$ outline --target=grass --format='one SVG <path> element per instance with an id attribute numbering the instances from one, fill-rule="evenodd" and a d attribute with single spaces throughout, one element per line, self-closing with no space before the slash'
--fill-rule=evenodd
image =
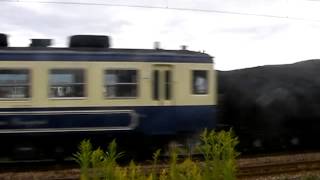
<path id="1" fill-rule="evenodd" d="M 117 152 L 117 145 L 114 139 L 111 143 L 110 143 L 106 152 L 99 148 L 94 150 L 89 140 L 83 140 L 79 146 L 79 151 L 74 154 L 74 158 L 80 166 L 81 173 L 80 180 L 96 180 L 100 179 L 113 180 L 231 180 L 236 179 L 236 157 L 240 154 L 235 151 L 235 147 L 238 143 L 238 139 L 234 135 L 232 131 L 222 131 L 218 132 L 205 130 L 200 137 L 201 144 L 197 148 L 203 156 L 206 162 L 202 163 L 192 160 L 191 156 L 178 161 L 179 148 L 175 147 L 171 148 L 169 167 L 161 169 L 160 172 L 156 169 L 161 151 L 160 149 L 153 153 L 153 165 L 151 171 L 142 170 L 140 166 L 131 161 L 127 167 L 121 167 L 117 164 L 117 160 L 125 154 L 122 152 Z"/>

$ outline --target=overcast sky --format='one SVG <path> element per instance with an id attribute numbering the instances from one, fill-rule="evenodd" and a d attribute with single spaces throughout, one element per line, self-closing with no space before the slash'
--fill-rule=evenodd
<path id="1" fill-rule="evenodd" d="M 68 36 L 76 34 L 103 34 L 111 36 L 113 48 L 152 48 L 155 41 L 161 42 L 161 49 L 179 49 L 181 45 L 187 45 L 189 50 L 203 51 L 215 57 L 216 68 L 222 70 L 229 70 L 271 64 L 282 64 L 317 58 L 320 59 L 320 0 L 129 0 L 55 0 L 55 2 L 75 2 L 109 4 L 136 6 L 161 7 L 164 9 L 95 5 L 58 4 L 50 3 L 35 3 L 35 1 L 47 2 L 50 0 L 20 0 L 20 2 L 8 2 L 0 0 L 0 32 L 10 35 L 9 40 L 10 46 L 28 46 L 31 38 L 53 38 L 55 46 L 66 46 Z M 208 10 L 213 12 L 199 11 L 177 10 L 178 9 L 193 9 Z"/>

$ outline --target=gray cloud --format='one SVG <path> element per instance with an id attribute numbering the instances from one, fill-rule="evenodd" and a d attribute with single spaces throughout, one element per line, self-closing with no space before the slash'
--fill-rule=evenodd
<path id="1" fill-rule="evenodd" d="M 41 9 L 36 9 L 28 8 L 14 4 L 7 4 L 0 6 L 0 10 L 1 14 L 0 19 L 1 24 L 0 28 L 0 32 L 11 34 L 12 30 L 18 30 L 25 33 L 27 35 L 35 36 L 41 34 L 45 36 L 55 37 L 67 36 L 72 34 L 87 33 L 93 34 L 97 33 L 104 34 L 112 34 L 120 31 L 126 26 L 130 25 L 130 22 L 112 18 L 112 11 L 107 11 L 111 8 L 104 8 L 104 11 L 98 11 L 102 9 L 97 8 L 80 6 L 81 7 L 63 6 L 56 7 L 52 6 L 40 6 Z"/>
<path id="2" fill-rule="evenodd" d="M 163 42 L 163 47 L 175 48 L 182 44 L 188 44 L 191 50 L 205 50 L 213 56 L 217 56 L 216 62 L 220 69 L 230 69 L 258 65 L 284 62 L 289 63 L 290 59 L 297 61 L 300 57 L 305 59 L 309 57 L 316 58 L 320 57 L 317 45 L 320 39 L 318 22 L 300 20 L 299 22 L 291 19 L 284 19 L 222 13 L 213 13 L 194 11 L 182 11 L 163 9 L 149 9 L 107 6 L 61 5 L 54 4 L 12 3 L 0 2 L 0 31 L 11 35 L 10 39 L 14 42 L 14 45 L 23 46 L 27 43 L 29 38 L 56 38 L 56 44 L 65 45 L 66 37 L 73 34 L 105 34 L 113 36 L 114 42 L 114 47 L 124 48 L 149 48 L 154 40 Z M 283 16 L 292 15 L 308 17 L 314 14 L 318 16 L 317 6 L 311 7 L 303 1 L 298 3 L 284 0 L 199 0 L 134 0 L 130 1 L 124 0 L 89 0 L 93 2 L 112 3 L 127 5 L 139 5 L 164 6 L 169 1 L 169 7 L 217 10 Z M 88 0 L 55 0 L 60 1 L 88 2 Z M 293 43 L 289 40 L 299 41 L 299 43 Z M 287 8 L 287 4 L 292 5 Z M 304 44 L 308 44 L 307 49 Z M 234 61 L 239 59 L 242 61 Z"/>

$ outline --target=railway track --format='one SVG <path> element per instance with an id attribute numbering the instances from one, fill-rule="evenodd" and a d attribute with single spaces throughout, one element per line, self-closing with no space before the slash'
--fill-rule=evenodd
<path id="1" fill-rule="evenodd" d="M 313 160 L 315 161 L 294 162 L 290 162 L 276 163 L 265 165 L 255 165 L 243 167 L 240 167 L 237 176 L 241 179 L 253 178 L 257 177 L 268 176 L 285 175 L 289 175 L 293 173 L 303 172 L 318 171 L 320 170 L 320 161 L 318 160 Z"/>
<path id="2" fill-rule="evenodd" d="M 237 177 L 240 179 L 258 179 L 264 177 L 269 177 L 283 175 L 290 175 L 295 174 L 301 172 L 320 172 L 320 151 L 315 153 L 304 153 L 284 155 L 274 155 L 259 157 L 247 157 L 238 159 L 238 170 Z M 35 165 L 31 166 L 25 165 L 19 168 L 13 169 L 15 168 L 0 169 L 0 179 L 42 179 L 65 180 L 71 180 L 80 178 L 80 171 L 76 164 L 67 163 L 67 165 L 47 164 L 43 163 L 40 167 Z M 150 165 L 141 165 L 143 169 L 150 169 Z M 160 165 L 159 170 L 167 167 L 166 165 Z M 30 168 L 25 168 L 27 166 Z"/>
<path id="3" fill-rule="evenodd" d="M 275 155 L 259 157 L 251 158 L 242 158 L 238 160 L 238 167 L 239 169 L 237 175 L 238 179 L 258 179 L 258 177 L 271 177 L 283 175 L 290 176 L 295 175 L 300 173 L 305 174 L 308 172 L 315 172 L 320 171 L 320 153 L 317 152 L 307 153 L 301 153 L 285 155 Z"/>

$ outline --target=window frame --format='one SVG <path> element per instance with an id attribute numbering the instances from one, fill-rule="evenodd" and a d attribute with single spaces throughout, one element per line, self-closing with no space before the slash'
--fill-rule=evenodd
<path id="1" fill-rule="evenodd" d="M 209 93 L 209 70 L 205 69 L 192 69 L 191 72 L 191 93 L 192 95 L 201 96 L 205 96 L 209 95 L 210 91 Z M 194 81 L 195 75 L 194 77 L 194 72 L 196 72 L 197 71 L 204 71 L 206 75 L 206 91 L 203 93 L 196 93 L 195 91 L 196 89 L 194 87 Z"/>
<path id="2" fill-rule="evenodd" d="M 21 85 L 27 86 L 28 88 L 28 97 L 22 97 L 12 98 L 0 97 L 0 101 L 30 101 L 32 98 L 32 92 L 33 94 L 32 87 L 32 77 L 33 73 L 32 70 L 28 67 L 17 67 L 19 68 L 13 67 L 3 67 L 5 68 L 0 68 L 0 72 L 2 70 L 8 70 L 19 71 L 23 70 L 27 71 L 28 78 L 28 82 L 25 84 L 18 84 L 18 86 L 14 86 L 14 84 L 6 85 L 3 86 L 6 87 L 21 87 Z M 0 87 L 2 86 L 0 83 Z M 10 86 L 11 85 L 13 86 Z"/>
<path id="3" fill-rule="evenodd" d="M 76 68 L 78 67 L 72 68 L 59 67 L 49 68 L 47 75 L 48 73 L 48 99 L 66 100 L 78 100 L 87 99 L 88 97 L 88 92 L 87 87 L 88 89 L 87 73 L 87 69 L 82 67 Z M 51 72 L 54 70 L 78 70 L 82 71 L 83 75 L 83 83 L 68 83 L 72 85 L 76 84 L 83 85 L 83 96 L 79 97 L 78 96 L 68 97 L 58 97 L 52 96 L 51 98 L 51 88 L 53 84 L 50 82 L 50 78 Z M 68 85 L 67 83 L 66 85 Z"/>
<path id="4" fill-rule="evenodd" d="M 105 99 L 138 99 L 140 96 L 140 73 L 139 69 L 135 68 L 105 68 L 107 69 L 103 69 L 103 76 L 102 80 L 103 88 L 102 95 L 104 98 Z M 136 83 L 116 83 L 112 85 L 114 86 L 118 84 L 126 85 L 136 85 L 136 96 L 119 97 L 117 96 L 113 97 L 109 97 L 107 96 L 108 90 L 107 91 L 108 87 L 107 89 L 108 84 L 106 83 L 105 78 L 106 72 L 109 70 L 127 71 L 128 71 L 132 70 L 136 72 Z"/>

